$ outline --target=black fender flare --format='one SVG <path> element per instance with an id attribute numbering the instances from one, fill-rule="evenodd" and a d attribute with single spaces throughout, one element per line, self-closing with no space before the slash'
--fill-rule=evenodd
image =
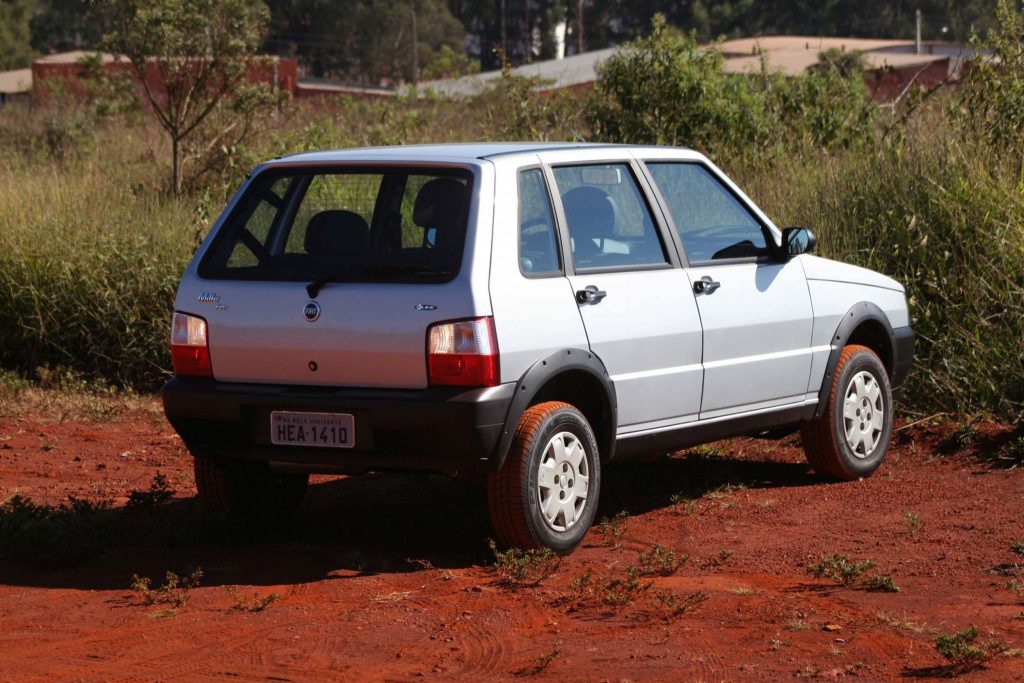
<path id="1" fill-rule="evenodd" d="M 882 361 L 890 375 L 893 371 L 893 355 L 896 343 L 892 326 L 884 312 L 876 304 L 869 302 L 859 302 L 850 308 L 839 324 L 831 339 L 831 350 L 825 370 L 813 417 L 818 418 L 825 412 L 832 385 L 833 376 L 843 350 L 852 334 L 862 324 L 870 321 L 879 323 L 885 331 L 884 342 L 886 346 L 886 356 L 883 356 Z"/>
<path id="2" fill-rule="evenodd" d="M 534 363 L 521 377 L 516 385 L 499 440 L 488 460 L 490 467 L 494 470 L 500 469 L 505 462 L 521 416 L 534 401 L 540 391 L 551 379 L 568 372 L 582 372 L 592 377 L 604 389 L 600 397 L 608 417 L 602 430 L 595 429 L 595 436 L 603 452 L 602 462 L 610 460 L 614 453 L 617 421 L 617 403 L 614 385 L 603 363 L 592 351 L 578 348 L 555 350 Z"/>

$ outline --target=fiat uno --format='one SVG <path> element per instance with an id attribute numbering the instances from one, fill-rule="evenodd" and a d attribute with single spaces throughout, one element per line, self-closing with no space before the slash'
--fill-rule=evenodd
<path id="1" fill-rule="evenodd" d="M 912 364 L 913 338 L 903 286 L 870 270 L 810 255 L 816 238 L 809 228 L 779 228 L 707 158 L 688 149 L 577 144 L 468 144 L 364 149 L 302 154 L 269 161 L 251 172 L 189 264 L 178 289 L 171 335 L 174 375 L 161 392 L 167 417 L 193 455 L 198 495 L 209 507 L 263 525 L 288 519 L 296 511 L 312 473 L 426 470 L 485 479 L 494 533 L 505 546 L 572 551 L 594 521 L 605 466 L 610 462 L 654 455 L 736 435 L 780 436 L 799 430 L 810 466 L 826 479 L 851 480 L 871 475 L 885 457 L 893 425 L 894 397 Z"/>

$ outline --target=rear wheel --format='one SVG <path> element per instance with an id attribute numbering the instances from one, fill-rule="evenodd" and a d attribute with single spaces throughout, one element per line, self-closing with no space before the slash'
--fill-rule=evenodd
<path id="1" fill-rule="evenodd" d="M 815 472 L 829 478 L 848 481 L 870 476 L 880 465 L 886 454 L 892 432 L 893 406 L 891 387 L 883 364 L 871 349 L 858 345 L 851 345 L 844 348 L 834 372 L 832 386 L 824 413 L 820 417 L 802 424 L 802 440 L 808 460 Z"/>
<path id="2" fill-rule="evenodd" d="M 488 477 L 488 498 L 491 520 L 499 541 L 503 546 L 527 549 L 548 548 L 560 553 L 568 553 L 580 543 L 593 523 L 600 489 L 600 460 L 595 437 L 587 420 L 574 406 L 560 402 L 546 402 L 531 407 L 521 416 L 507 459 L 502 468 Z"/>
<path id="3" fill-rule="evenodd" d="M 258 463 L 223 461 L 197 456 L 194 460 L 194 471 L 199 500 L 210 512 L 239 517 L 250 527 L 256 530 L 263 530 L 284 525 L 293 518 L 304 496 L 308 483 L 308 474 L 275 473 Z"/>

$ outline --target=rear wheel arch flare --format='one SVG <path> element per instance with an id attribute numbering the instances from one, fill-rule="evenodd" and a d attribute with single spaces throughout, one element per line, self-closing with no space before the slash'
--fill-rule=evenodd
<path id="1" fill-rule="evenodd" d="M 532 365 L 517 382 L 513 399 L 506 417 L 501 438 L 490 460 L 492 469 L 498 469 L 503 465 L 520 417 L 530 406 L 547 401 L 561 401 L 574 406 L 581 412 L 590 424 L 597 441 L 602 462 L 609 460 L 613 455 L 617 422 L 617 405 L 614 387 L 605 367 L 598 357 L 588 349 L 561 349 L 550 353 Z"/>

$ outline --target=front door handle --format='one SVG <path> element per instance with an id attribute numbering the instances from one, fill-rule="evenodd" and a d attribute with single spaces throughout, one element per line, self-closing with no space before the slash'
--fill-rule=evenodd
<path id="1" fill-rule="evenodd" d="M 700 280 L 696 280 L 693 284 L 693 291 L 698 294 L 711 294 L 721 286 L 721 283 L 713 280 L 710 276 L 703 276 Z"/>
<path id="2" fill-rule="evenodd" d="M 588 285 L 586 288 L 576 291 L 576 299 L 579 304 L 588 304 L 597 303 L 607 296 L 607 292 L 599 289 L 593 285 Z"/>

